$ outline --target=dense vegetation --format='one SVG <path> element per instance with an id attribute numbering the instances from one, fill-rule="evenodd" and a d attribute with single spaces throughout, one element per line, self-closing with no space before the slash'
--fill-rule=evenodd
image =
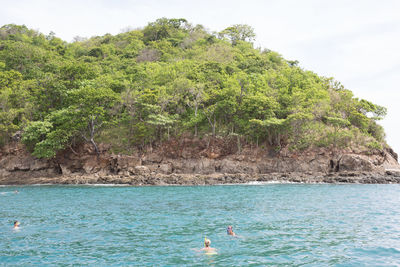
<path id="1" fill-rule="evenodd" d="M 17 131 L 22 131 L 22 140 L 35 156 L 51 158 L 59 151 L 83 142 L 90 142 L 96 151 L 98 142 L 110 143 L 114 151 L 128 153 L 136 149 L 144 150 L 169 138 L 188 134 L 202 138 L 206 136 L 231 136 L 252 144 L 278 150 L 285 146 L 297 150 L 315 146 L 359 146 L 367 148 L 380 148 L 384 143 L 384 131 L 376 122 L 385 115 L 386 109 L 368 101 L 355 98 L 352 93 L 332 78 L 323 77 L 299 67 L 297 61 L 287 61 L 276 52 L 254 48 L 252 42 L 255 37 L 253 29 L 246 25 L 234 25 L 218 33 L 211 33 L 200 25 L 193 26 L 183 19 L 171 19 L 161 18 L 141 29 L 127 30 L 115 36 L 108 34 L 87 39 L 76 37 L 74 42 L 68 43 L 58 38 L 52 33 L 45 35 L 24 26 L 6 25 L 0 28 L 0 139 L 2 145 L 6 144 Z"/>

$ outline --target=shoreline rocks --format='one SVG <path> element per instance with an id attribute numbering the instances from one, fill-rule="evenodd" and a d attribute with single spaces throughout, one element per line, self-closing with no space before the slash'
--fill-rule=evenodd
<path id="1" fill-rule="evenodd" d="M 17 144 L 0 154 L 0 185 L 59 184 L 127 184 L 136 186 L 147 185 L 197 185 L 236 184 L 266 182 L 315 183 L 363 183 L 367 184 L 400 183 L 400 166 L 396 159 L 397 155 L 389 149 L 363 152 L 355 152 L 351 150 L 315 149 L 300 153 L 284 151 L 280 153 L 272 155 L 266 150 L 245 150 L 241 153 L 230 154 L 217 158 L 207 157 L 206 154 L 184 153 L 185 157 L 174 157 L 166 154 L 161 150 L 141 155 L 116 155 L 104 153 L 98 157 L 90 153 L 83 148 L 74 152 L 65 151 L 52 160 L 34 159 L 21 145 Z"/>
<path id="2" fill-rule="evenodd" d="M 172 185 L 208 185 L 231 184 L 268 183 L 300 183 L 311 184 L 326 183 L 331 184 L 342 183 L 365 184 L 385 184 L 400 183 L 400 173 L 394 174 L 382 174 L 363 172 L 344 172 L 339 175 L 331 173 L 295 173 L 246 174 L 240 173 L 236 174 L 220 173 L 206 174 L 163 174 L 159 173 L 155 174 L 121 175 L 104 175 L 92 174 L 88 175 L 82 174 L 62 175 L 51 177 L 27 177 L 23 179 L 10 177 L 6 178 L 0 178 L 0 185 L 22 185 L 45 184 L 78 184 L 82 185 L 89 184 L 122 184 L 136 186 L 148 186 L 153 185 L 157 186 Z"/>

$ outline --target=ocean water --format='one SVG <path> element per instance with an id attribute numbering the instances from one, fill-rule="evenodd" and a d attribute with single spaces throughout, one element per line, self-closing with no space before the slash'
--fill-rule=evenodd
<path id="1" fill-rule="evenodd" d="M 254 185 L 142 187 L 80 186 L 42 186 L 0 187 L 0 266 L 207 266 L 400 266 L 400 185 L 328 185 L 272 184 L 267 185 Z M 217 249 L 217 254 L 209 255 L 201 251 L 205 235 L 212 241 L 211 246 Z M 226 225 L 232 225 L 238 237 L 231 237 L 226 234 Z M 19 220 L 22 226 L 19 230 L 12 230 L 13 220 Z"/>

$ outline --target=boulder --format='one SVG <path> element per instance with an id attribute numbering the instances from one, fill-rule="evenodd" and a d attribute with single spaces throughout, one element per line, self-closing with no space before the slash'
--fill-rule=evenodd
<path id="1" fill-rule="evenodd" d="M 143 166 L 141 165 L 139 166 L 135 166 L 134 170 L 135 172 L 135 174 L 139 175 L 143 175 L 150 174 L 150 170 L 147 166 Z"/>
<path id="2" fill-rule="evenodd" d="M 141 165 L 141 161 L 139 157 L 133 156 L 129 156 L 123 155 L 125 156 L 117 156 L 115 159 L 115 163 L 113 164 L 117 165 L 115 167 L 120 170 L 125 169 L 129 169 L 127 168 L 134 167 L 140 165 Z"/>
<path id="3" fill-rule="evenodd" d="M 5 169 L 5 170 L 10 172 L 15 171 L 28 171 L 30 168 L 30 164 L 33 159 L 31 158 L 25 157 L 11 156 L 7 158 L 4 158 L 0 163 L 0 167 Z"/>
<path id="4" fill-rule="evenodd" d="M 171 174 L 173 170 L 172 165 L 170 164 L 160 164 L 158 170 L 160 173 L 167 174 Z"/>
<path id="5" fill-rule="evenodd" d="M 36 160 L 31 161 L 29 169 L 31 170 L 29 171 L 37 171 L 52 168 L 51 164 L 48 161 L 44 160 L 40 160 L 34 159 Z"/>
<path id="6" fill-rule="evenodd" d="M 163 159 L 162 155 L 159 153 L 153 153 L 149 154 L 145 157 L 143 158 L 144 164 L 159 163 L 161 163 Z"/>
<path id="7" fill-rule="evenodd" d="M 341 156 L 339 161 L 338 162 L 338 171 L 373 171 L 374 169 L 374 164 L 366 157 L 362 157 L 361 155 L 345 154 Z"/>

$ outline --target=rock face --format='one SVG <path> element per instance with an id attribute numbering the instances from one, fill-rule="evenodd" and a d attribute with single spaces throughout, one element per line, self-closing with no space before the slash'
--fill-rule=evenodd
<path id="1" fill-rule="evenodd" d="M 7 177 L 14 176 L 23 178 L 27 178 L 31 176 L 35 177 L 48 176 L 54 176 L 60 174 L 60 172 L 52 162 L 47 160 L 40 160 L 34 158 L 28 154 L 24 154 L 22 155 L 10 155 L 6 157 L 2 157 L 0 160 L 0 177 Z"/>
<path id="2" fill-rule="evenodd" d="M 9 147 L 2 151 L 0 161 L 0 184 L 64 183 L 123 183 L 137 185 L 194 184 L 236 183 L 276 181 L 305 182 L 331 182 L 378 183 L 400 183 L 400 168 L 395 157 L 397 155 L 390 149 L 379 151 L 370 151 L 363 153 L 356 153 L 352 151 L 314 150 L 297 153 L 290 153 L 283 151 L 271 156 L 270 151 L 254 150 L 243 150 L 239 153 L 230 151 L 224 155 L 223 148 L 216 152 L 204 151 L 194 153 L 178 146 L 173 152 L 164 150 L 142 155 L 114 155 L 104 152 L 99 156 L 91 154 L 84 146 L 73 151 L 65 151 L 52 160 L 42 160 L 36 159 L 26 152 L 21 145 L 15 143 L 14 147 Z"/>

